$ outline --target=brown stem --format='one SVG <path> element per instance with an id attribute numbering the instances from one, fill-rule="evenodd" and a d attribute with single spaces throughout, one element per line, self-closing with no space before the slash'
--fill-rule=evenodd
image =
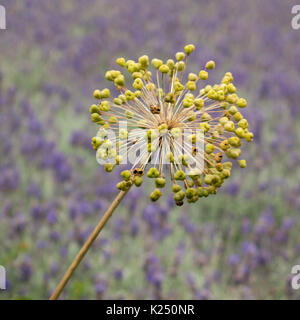
<path id="1" fill-rule="evenodd" d="M 51 296 L 49 300 L 54 300 L 58 299 L 61 293 L 74 272 L 95 240 L 111 216 L 114 211 L 120 203 L 128 191 L 121 191 L 118 195 L 114 200 L 104 215 L 100 220 L 98 224 L 85 243 L 68 269 L 55 290 Z"/>

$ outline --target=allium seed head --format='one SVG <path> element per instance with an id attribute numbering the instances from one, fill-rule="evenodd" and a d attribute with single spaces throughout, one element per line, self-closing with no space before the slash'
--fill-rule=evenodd
<path id="1" fill-rule="evenodd" d="M 122 164 L 129 156 L 132 164 L 131 169 L 122 171 L 121 176 L 123 180 L 116 185 L 119 190 L 127 191 L 133 185 L 139 187 L 143 182 L 143 175 L 154 180 L 155 189 L 150 195 L 151 201 L 156 201 L 162 196 L 162 190 L 167 184 L 167 178 L 171 180 L 175 203 L 181 207 L 185 198 L 190 204 L 201 198 L 216 193 L 231 173 L 232 163 L 223 158 L 236 160 L 241 168 L 246 168 L 246 161 L 238 159 L 242 153 L 242 141 L 253 141 L 253 133 L 249 131 L 249 124 L 240 111 L 248 105 L 246 100 L 238 96 L 237 89 L 233 83 L 233 75 L 228 71 L 218 84 L 202 86 L 204 80 L 208 79 L 208 71 L 215 68 L 215 62 L 211 60 L 205 63 L 205 70 L 193 70 L 184 81 L 184 72 L 188 58 L 196 47 L 191 44 L 184 47 L 184 52 L 175 53 L 176 60 L 169 59 L 165 62 L 156 58 L 150 61 L 148 55 L 143 55 L 136 61 L 117 58 L 115 62 L 129 72 L 132 78 L 132 89 L 125 84 L 125 75 L 118 70 L 106 71 L 105 78 L 114 83 L 120 95 L 112 97 L 109 89 L 97 89 L 92 93 L 96 101 L 90 108 L 91 120 L 100 126 L 98 133 L 92 140 L 92 147 L 96 152 L 97 160 L 105 164 L 105 171 L 110 172 L 117 166 Z M 148 69 L 154 67 L 153 73 Z"/>

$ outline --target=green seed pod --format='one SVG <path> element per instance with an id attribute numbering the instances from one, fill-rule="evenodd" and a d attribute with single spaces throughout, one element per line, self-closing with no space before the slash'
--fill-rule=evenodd
<path id="1" fill-rule="evenodd" d="M 109 81 L 113 81 L 113 79 L 111 71 L 107 71 L 105 74 L 105 78 Z"/>
<path id="2" fill-rule="evenodd" d="M 216 68 L 215 67 L 215 62 L 211 60 L 207 62 L 205 68 L 209 70 L 212 69 Z"/>
<path id="3" fill-rule="evenodd" d="M 235 131 L 235 126 L 234 122 L 230 121 L 227 121 L 224 126 L 224 128 L 226 131 L 233 132 Z"/>
<path id="4" fill-rule="evenodd" d="M 242 154 L 242 150 L 240 149 L 239 149 L 234 148 L 230 149 L 227 151 L 226 152 L 227 157 L 229 158 L 236 159 Z"/>
<path id="5" fill-rule="evenodd" d="M 238 98 L 236 94 L 228 94 L 226 98 L 226 101 L 231 104 L 237 103 L 236 102 Z"/>
<path id="6" fill-rule="evenodd" d="M 196 189 L 192 188 L 188 188 L 186 191 L 186 195 L 187 199 L 189 199 L 193 198 L 196 194 L 196 192 L 197 194 Z"/>
<path id="7" fill-rule="evenodd" d="M 176 102 L 174 93 L 170 92 L 165 96 L 165 102 L 169 103 L 173 103 L 172 104 Z"/>
<path id="8" fill-rule="evenodd" d="M 207 71 L 203 70 L 202 69 L 199 73 L 199 78 L 202 80 L 207 80 L 208 79 L 208 75 Z"/>
<path id="9" fill-rule="evenodd" d="M 112 172 L 114 168 L 114 164 L 106 163 L 105 166 L 105 171 L 108 172 Z"/>
<path id="10" fill-rule="evenodd" d="M 168 69 L 173 70 L 175 65 L 175 63 L 173 59 L 168 59 L 166 63 L 166 65 L 170 68 Z"/>
<path id="11" fill-rule="evenodd" d="M 126 182 L 124 181 L 122 181 L 117 184 L 117 189 L 124 191 L 126 191 Z"/>
<path id="12" fill-rule="evenodd" d="M 177 61 L 181 61 L 184 60 L 185 56 L 185 53 L 183 52 L 177 52 L 175 55 Z"/>
<path id="13" fill-rule="evenodd" d="M 91 141 L 93 149 L 96 150 L 97 150 L 102 143 L 103 142 L 101 138 L 99 137 L 93 137 Z"/>
<path id="14" fill-rule="evenodd" d="M 128 90 L 125 91 L 125 96 L 128 101 L 133 100 L 135 99 L 135 95 L 132 91 Z"/>
<path id="15" fill-rule="evenodd" d="M 245 137 L 245 133 L 243 129 L 244 128 L 239 127 L 235 130 L 235 134 L 240 138 L 244 138 Z"/>
<path id="16" fill-rule="evenodd" d="M 125 67 L 126 62 L 124 58 L 122 57 L 118 58 L 117 57 L 116 62 L 117 64 L 122 67 Z"/>
<path id="17" fill-rule="evenodd" d="M 236 91 L 236 87 L 231 83 L 230 82 L 227 86 L 227 89 L 228 93 L 235 93 Z"/>
<path id="18" fill-rule="evenodd" d="M 109 98 L 110 96 L 110 90 L 107 88 L 106 88 L 102 90 L 100 94 L 101 94 L 101 98 Z"/>
<path id="19" fill-rule="evenodd" d="M 237 112 L 238 112 L 238 110 L 235 106 L 231 106 L 228 111 L 229 113 L 233 115 Z"/>
<path id="20" fill-rule="evenodd" d="M 149 91 L 155 91 L 155 87 L 156 88 L 154 83 L 150 83 L 146 84 L 146 89 Z"/>
<path id="21" fill-rule="evenodd" d="M 214 90 L 213 89 L 211 90 L 207 93 L 208 98 L 212 100 L 218 100 L 218 93 Z"/>
<path id="22" fill-rule="evenodd" d="M 172 188 L 172 192 L 175 193 L 179 192 L 180 190 L 181 192 L 181 186 L 177 184 L 173 184 Z"/>
<path id="23" fill-rule="evenodd" d="M 147 68 L 149 65 L 149 57 L 146 55 L 144 55 L 139 58 L 139 63 L 141 64 L 142 68 Z"/>
<path id="24" fill-rule="evenodd" d="M 122 105 L 122 100 L 118 98 L 114 98 L 113 101 L 116 105 Z"/>
<path id="25" fill-rule="evenodd" d="M 133 180 L 133 184 L 134 183 L 136 187 L 140 187 L 141 186 L 143 182 L 143 178 L 139 176 L 135 176 Z"/>
<path id="26" fill-rule="evenodd" d="M 254 136 L 252 132 L 247 132 L 246 134 L 245 132 L 245 137 L 244 137 L 246 141 L 250 142 L 251 141 L 253 140 L 253 136 Z"/>
<path id="27" fill-rule="evenodd" d="M 196 89 L 196 83 L 193 81 L 188 81 L 186 85 L 187 89 L 189 89 L 191 91 L 195 91 Z"/>
<path id="28" fill-rule="evenodd" d="M 232 137 L 230 137 L 229 140 L 229 144 L 234 147 L 239 147 L 241 146 L 241 142 L 239 138 L 234 136 Z"/>
<path id="29" fill-rule="evenodd" d="M 194 73 L 189 73 L 188 78 L 189 81 L 197 81 L 198 80 L 198 76 Z"/>
<path id="30" fill-rule="evenodd" d="M 125 79 L 123 75 L 120 75 L 115 78 L 114 83 L 116 86 L 120 86 L 120 87 L 124 86 L 125 82 Z"/>
<path id="31" fill-rule="evenodd" d="M 247 101 L 243 98 L 239 98 L 236 103 L 237 106 L 241 108 L 245 108 L 247 105 Z"/>
<path id="32" fill-rule="evenodd" d="M 125 170 L 121 172 L 121 176 L 125 181 L 129 181 L 131 177 L 131 172 L 129 170 Z"/>
<path id="33" fill-rule="evenodd" d="M 180 62 L 177 62 L 175 66 L 179 72 L 186 70 L 185 69 L 185 63 L 182 61 L 178 61 Z"/>
<path id="34" fill-rule="evenodd" d="M 154 68 L 159 69 L 159 68 L 163 63 L 163 61 L 159 59 L 154 59 L 156 58 L 152 59 L 151 63 Z"/>
<path id="35" fill-rule="evenodd" d="M 246 160 L 238 160 L 238 163 L 241 168 L 245 168 L 247 164 L 246 165 Z"/>
<path id="36" fill-rule="evenodd" d="M 212 181 L 214 176 L 210 174 L 207 174 L 204 179 L 205 184 L 210 185 L 212 184 Z"/>
<path id="37" fill-rule="evenodd" d="M 197 110 L 200 110 L 204 107 L 205 103 L 203 99 L 199 98 L 200 99 L 195 99 L 194 102 L 194 104 Z"/>
<path id="38" fill-rule="evenodd" d="M 175 172 L 174 177 L 175 180 L 184 180 L 186 178 L 185 173 L 181 170 L 179 170 Z"/>
<path id="39" fill-rule="evenodd" d="M 194 100 L 189 98 L 185 98 L 184 100 L 183 98 L 183 106 L 184 108 L 188 108 L 192 106 L 194 104 Z"/>
<path id="40" fill-rule="evenodd" d="M 98 113 L 100 114 L 100 110 L 97 105 L 93 104 L 94 105 L 91 105 L 89 112 L 90 110 L 90 114 L 97 113 Z"/>
<path id="41" fill-rule="evenodd" d="M 166 179 L 162 178 L 156 178 L 155 180 L 155 184 L 157 188 L 161 188 L 165 187 L 166 183 Z"/>
<path id="42" fill-rule="evenodd" d="M 236 112 L 233 117 L 235 119 L 233 120 L 239 121 L 243 119 L 243 117 L 241 113 L 240 112 Z"/>
<path id="43" fill-rule="evenodd" d="M 213 144 L 209 143 L 207 143 L 205 147 L 205 151 L 207 154 L 211 154 L 214 150 L 215 148 Z"/>
<path id="44" fill-rule="evenodd" d="M 110 105 L 109 101 L 102 101 L 100 105 L 99 106 L 100 110 L 104 112 L 108 112 L 110 109 Z"/>
<path id="45" fill-rule="evenodd" d="M 154 202 L 155 201 L 156 201 L 160 198 L 162 194 L 160 190 L 159 189 L 155 189 L 150 195 L 150 200 Z"/>
<path id="46" fill-rule="evenodd" d="M 191 54 L 195 49 L 195 46 L 192 44 L 188 44 L 190 45 L 186 45 L 184 48 L 185 51 L 187 55 Z"/>
<path id="47" fill-rule="evenodd" d="M 205 133 L 209 131 L 210 129 L 210 125 L 207 123 L 200 123 L 199 126 L 200 131 L 201 130 Z"/>
<path id="48" fill-rule="evenodd" d="M 176 202 L 178 201 L 182 201 L 185 197 L 185 192 L 183 190 L 179 190 L 181 191 L 176 192 L 173 197 Z"/>
<path id="49" fill-rule="evenodd" d="M 91 117 L 92 122 L 97 122 L 102 120 L 101 116 L 97 113 L 93 113 L 92 112 Z"/>
<path id="50" fill-rule="evenodd" d="M 244 129 L 248 128 L 248 123 L 246 119 L 242 119 L 238 122 L 238 126 Z"/>
<path id="51" fill-rule="evenodd" d="M 101 99 L 101 91 L 97 89 L 95 91 L 94 89 L 93 95 L 95 99 Z"/>
<path id="52" fill-rule="evenodd" d="M 174 88 L 175 92 L 178 92 L 184 90 L 185 88 L 179 81 L 175 81 L 174 84 Z"/>
<path id="53" fill-rule="evenodd" d="M 137 89 L 138 90 L 142 89 L 143 87 L 143 83 L 141 79 L 137 78 L 137 80 L 136 78 L 133 84 L 133 88 Z"/>
<path id="54" fill-rule="evenodd" d="M 139 79 L 137 78 L 142 79 L 143 78 L 143 74 L 140 72 L 135 72 L 132 74 L 132 78 L 135 79 Z"/>
<path id="55" fill-rule="evenodd" d="M 160 175 L 158 170 L 154 167 L 153 167 L 149 169 L 147 173 L 147 177 L 152 178 L 158 178 L 159 176 Z"/>
<path id="56" fill-rule="evenodd" d="M 168 66 L 164 64 L 159 67 L 159 71 L 162 73 L 168 73 L 170 70 Z"/>

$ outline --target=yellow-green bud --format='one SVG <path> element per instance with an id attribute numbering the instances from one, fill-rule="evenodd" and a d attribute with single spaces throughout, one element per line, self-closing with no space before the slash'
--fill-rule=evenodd
<path id="1" fill-rule="evenodd" d="M 153 167 L 149 169 L 147 173 L 147 176 L 150 178 L 158 178 L 159 176 L 159 171 L 154 167 Z"/>
<path id="2" fill-rule="evenodd" d="M 185 57 L 185 53 L 183 52 L 177 52 L 175 55 L 177 61 L 180 61 L 184 59 Z"/>
<path id="3" fill-rule="evenodd" d="M 143 68 L 148 67 L 149 65 L 149 59 L 147 55 L 143 55 L 145 56 L 141 56 L 139 59 L 139 62 Z"/>
<path id="4" fill-rule="evenodd" d="M 126 90 L 125 92 L 125 96 L 127 100 L 134 100 L 135 98 L 135 94 L 131 91 L 130 90 Z"/>
<path id="5" fill-rule="evenodd" d="M 137 78 L 137 80 L 136 78 L 133 84 L 133 88 L 137 89 L 138 90 L 142 89 L 143 87 L 143 83 L 141 79 Z"/>
<path id="6" fill-rule="evenodd" d="M 166 179 L 162 178 L 156 178 L 155 180 L 155 184 L 157 188 L 161 188 L 165 187 L 166 183 Z"/>
<path id="7" fill-rule="evenodd" d="M 238 160 L 238 163 L 241 168 L 245 168 L 247 164 L 246 165 L 246 160 Z"/>
<path id="8" fill-rule="evenodd" d="M 185 63 L 182 61 L 180 61 L 176 63 L 176 67 L 179 72 L 184 71 L 185 67 Z"/>
<path id="9" fill-rule="evenodd" d="M 199 78 L 202 80 L 207 80 L 208 78 L 208 72 L 204 70 L 201 70 L 199 73 Z"/>
<path id="10" fill-rule="evenodd" d="M 95 91 L 94 89 L 93 95 L 95 99 L 101 99 L 101 91 L 97 89 Z"/>
<path id="11" fill-rule="evenodd" d="M 197 110 L 199 110 L 203 108 L 205 104 L 204 100 L 200 98 L 199 99 L 195 99 L 194 102 L 194 104 Z"/>
<path id="12" fill-rule="evenodd" d="M 209 143 L 207 143 L 205 147 L 205 151 L 208 155 L 209 154 L 213 152 L 215 148 L 213 144 Z"/>
<path id="13" fill-rule="evenodd" d="M 143 178 L 139 176 L 135 176 L 133 180 L 133 184 L 134 182 L 135 186 L 140 187 L 141 186 L 143 182 Z"/>
<path id="14" fill-rule="evenodd" d="M 173 184 L 172 188 L 172 192 L 176 193 L 180 191 L 181 191 L 181 186 L 177 184 Z"/>
<path id="15" fill-rule="evenodd" d="M 150 200 L 152 201 L 156 201 L 160 198 L 162 194 L 160 190 L 159 189 L 155 189 L 150 195 Z"/>
<path id="16" fill-rule="evenodd" d="M 247 101 L 243 98 L 239 98 L 236 103 L 237 106 L 241 108 L 245 108 L 247 105 Z"/>
<path id="17" fill-rule="evenodd" d="M 188 90 L 189 89 L 191 91 L 195 91 L 196 89 L 196 83 L 193 81 L 188 81 L 186 86 Z"/>
<path id="18" fill-rule="evenodd" d="M 105 171 L 108 172 L 112 172 L 114 168 L 114 164 L 106 163 L 105 166 Z"/>
<path id="19" fill-rule="evenodd" d="M 189 81 L 197 81 L 198 80 L 198 76 L 194 73 L 189 73 L 188 78 Z"/>
<path id="20" fill-rule="evenodd" d="M 123 57 L 119 57 L 121 58 L 116 59 L 116 63 L 120 66 L 123 67 L 125 67 L 126 62 L 124 58 Z"/>
<path id="21" fill-rule="evenodd" d="M 233 121 L 227 121 L 224 126 L 224 128 L 226 131 L 233 132 L 235 131 L 235 125 Z"/>
<path id="22" fill-rule="evenodd" d="M 159 59 L 153 58 L 155 59 L 152 59 L 151 63 L 154 68 L 159 69 L 159 68 L 163 63 L 163 61 Z"/>
<path id="23" fill-rule="evenodd" d="M 207 62 L 205 68 L 209 70 L 210 69 L 214 69 L 215 67 L 215 62 L 211 60 Z"/>
<path id="24" fill-rule="evenodd" d="M 170 69 L 169 68 L 167 65 L 164 64 L 159 67 L 159 71 L 162 73 L 168 73 Z"/>
<path id="25" fill-rule="evenodd" d="M 175 180 L 184 180 L 186 176 L 185 177 L 185 173 L 181 170 L 179 170 L 175 172 L 174 176 Z"/>
<path id="26" fill-rule="evenodd" d="M 115 85 L 118 86 L 123 86 L 125 82 L 125 79 L 123 75 L 120 75 L 116 77 L 114 81 Z"/>
<path id="27" fill-rule="evenodd" d="M 188 55 L 194 51 L 195 50 L 195 46 L 192 44 L 188 44 L 190 45 L 186 45 L 184 48 L 185 51 L 187 55 Z"/>
<path id="28" fill-rule="evenodd" d="M 129 181 L 131 177 L 131 172 L 129 170 L 125 170 L 121 172 L 121 176 L 125 181 Z"/>

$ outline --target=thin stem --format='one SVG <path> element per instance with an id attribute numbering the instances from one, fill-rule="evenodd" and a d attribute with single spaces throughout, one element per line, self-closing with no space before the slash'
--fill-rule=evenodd
<path id="1" fill-rule="evenodd" d="M 78 266 L 101 231 L 111 216 L 114 211 L 120 203 L 128 191 L 121 191 L 118 195 L 114 200 L 104 215 L 100 220 L 98 224 L 85 243 L 68 269 L 55 290 L 51 296 L 49 300 L 54 300 L 58 299 L 61 293 Z"/>

